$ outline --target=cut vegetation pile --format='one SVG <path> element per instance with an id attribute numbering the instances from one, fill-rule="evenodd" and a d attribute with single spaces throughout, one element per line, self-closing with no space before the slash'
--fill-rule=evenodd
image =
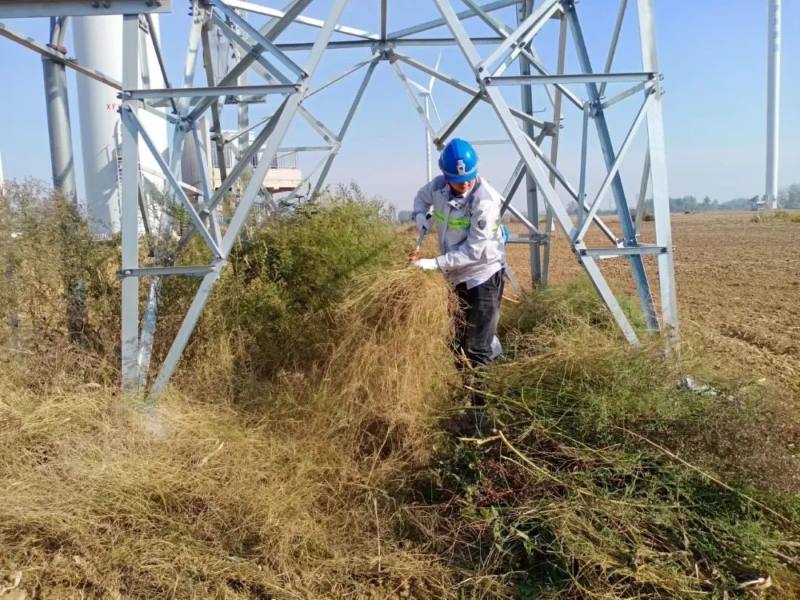
<path id="1" fill-rule="evenodd" d="M 0 544 L 4 548 L 3 569 L 23 571 L 25 588 L 50 598 L 80 589 L 90 597 L 225 597 L 234 598 L 364 596 L 374 588 L 388 591 L 414 588 L 436 596 L 448 578 L 436 559 L 400 545 L 389 488 L 401 485 L 405 470 L 418 465 L 430 454 L 434 410 L 444 399 L 421 390 L 442 390 L 441 371 L 425 369 L 447 355 L 447 293 L 441 284 L 406 270 L 364 288 L 362 312 L 347 311 L 352 321 L 345 329 L 373 343 L 378 351 L 353 357 L 354 363 L 345 365 L 339 359 L 353 341 L 334 347 L 323 379 L 288 383 L 258 411 L 237 412 L 223 404 L 198 403 L 175 393 L 154 407 L 133 406 L 105 389 L 77 389 L 43 398 L 19 389 L 5 390 L 0 405 L 2 457 L 0 464 Z M 413 348 L 398 335 L 397 324 L 434 326 L 433 332 Z M 391 323 L 376 319 L 394 302 Z M 393 352 L 383 352 L 382 339 Z"/>
<path id="2" fill-rule="evenodd" d="M 621 344 L 586 281 L 532 295 L 506 315 L 507 334 L 516 348 L 515 360 L 496 365 L 481 378 L 493 429 L 482 436 L 460 439 L 439 470 L 440 506 L 448 516 L 438 531 L 458 562 L 481 566 L 480 573 L 502 575 L 495 593 L 527 598 L 714 598 L 754 597 L 795 598 L 800 594 L 798 574 L 800 520 L 797 481 L 798 465 L 791 453 L 800 431 L 797 417 L 782 409 L 776 392 L 752 382 L 702 384 L 696 380 L 679 385 L 683 370 L 674 358 L 663 358 L 655 347 L 636 350 Z M 782 421 L 765 427 L 754 416 L 760 411 L 779 415 Z"/>
<path id="3" fill-rule="evenodd" d="M 2 228 L 23 232 L 20 245 L 3 245 L 4 261 L 31 277 L 3 281 L 3 344 L 15 350 L 0 366 L 0 594 L 10 586 L 40 598 L 653 598 L 794 598 L 800 596 L 800 471 L 792 454 L 800 426 L 781 391 L 744 378 L 703 373 L 702 360 L 687 347 L 681 359 L 662 356 L 656 343 L 637 350 L 626 347 L 590 287 L 583 281 L 525 297 L 504 315 L 503 337 L 509 359 L 469 378 L 467 390 L 451 356 L 452 298 L 440 275 L 419 273 L 402 265 L 406 249 L 376 204 L 345 196 L 309 205 L 252 230 L 237 249 L 192 342 L 172 390 L 155 407 L 122 398 L 115 392 L 114 246 L 89 246 L 81 260 L 71 258 L 65 242 L 40 259 L 46 238 L 34 232 L 65 221 L 40 192 L 21 188 L 6 196 L 9 220 Z M 86 284 L 87 317 L 79 336 L 70 334 L 64 260 Z M 184 282 L 164 286 L 163 331 L 172 332 L 193 288 Z M 486 399 L 485 419 L 459 417 L 468 396 Z M 14 337 L 7 316 L 20 318 Z M 680 385 L 688 371 L 696 380 Z"/>

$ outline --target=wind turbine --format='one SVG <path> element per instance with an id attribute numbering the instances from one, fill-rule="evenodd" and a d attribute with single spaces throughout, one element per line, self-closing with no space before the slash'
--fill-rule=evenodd
<path id="1" fill-rule="evenodd" d="M 432 124 L 430 110 L 432 107 L 439 125 L 441 128 L 442 120 L 432 93 L 436 78 L 432 75 L 427 88 L 410 79 L 407 81 L 418 90 L 418 96 L 422 99 L 425 117 L 428 122 Z M 433 141 L 431 137 L 430 129 L 425 126 L 426 169 L 426 181 L 431 181 L 432 177 L 432 145 Z M 441 59 L 441 52 L 437 59 L 434 70 L 438 72 Z"/>

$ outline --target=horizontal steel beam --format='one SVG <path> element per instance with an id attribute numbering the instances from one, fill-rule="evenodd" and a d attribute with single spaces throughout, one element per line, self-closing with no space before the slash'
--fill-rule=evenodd
<path id="1" fill-rule="evenodd" d="M 212 265 L 208 266 L 184 266 L 162 267 L 147 267 L 121 270 L 119 273 L 121 278 L 134 277 L 145 277 L 178 276 L 202 277 L 220 267 Z"/>
<path id="2" fill-rule="evenodd" d="M 544 244 L 549 242 L 549 235 L 541 233 L 531 233 L 527 234 L 510 234 L 507 244 L 529 244 L 534 243 Z"/>
<path id="3" fill-rule="evenodd" d="M 101 1 L 93 0 L 0 0 L 0 18 L 22 18 L 68 16 L 121 15 L 125 14 L 166 13 L 172 11 L 172 0 L 105 0 Z"/>
<path id="4" fill-rule="evenodd" d="M 198 97 L 260 95 L 272 93 L 293 93 L 299 90 L 299 84 L 271 84 L 267 85 L 239 86 L 204 87 L 125 90 L 119 95 L 124 99 L 139 100 L 184 97 Z"/>
<path id="5" fill-rule="evenodd" d="M 622 257 L 642 255 L 656 255 L 668 253 L 668 248 L 663 246 L 649 245 L 640 245 L 642 246 L 612 248 L 604 249 L 594 249 L 582 248 L 577 251 L 582 256 L 587 256 L 595 258 L 607 258 Z"/>
<path id="6" fill-rule="evenodd" d="M 654 79 L 657 74 L 649 72 L 635 72 L 637 73 L 589 74 L 540 75 L 521 75 L 488 77 L 484 78 L 484 84 L 489 85 L 509 85 L 532 84 L 577 84 L 635 82 L 644 82 Z"/>
<path id="7" fill-rule="evenodd" d="M 435 37 L 433 38 L 391 38 L 386 40 L 385 45 L 389 47 L 443 46 L 457 45 L 457 41 L 453 38 L 441 37 Z M 328 49 L 348 49 L 380 46 L 380 42 L 365 39 L 361 40 L 350 40 L 334 41 L 330 42 Z M 302 51 L 309 50 L 313 44 L 308 42 L 297 42 L 295 43 L 278 43 L 274 45 L 279 49 L 285 51 Z M 489 36 L 472 38 L 473 43 L 480 45 L 496 45 L 505 38 Z"/>
<path id="8" fill-rule="evenodd" d="M 480 95 L 482 101 L 489 102 L 482 91 L 467 85 L 454 78 L 439 72 L 438 70 L 431 68 L 405 55 L 393 53 L 391 60 L 396 59 L 401 61 L 411 66 L 420 71 L 438 79 L 451 86 L 473 96 Z M 511 108 L 510 110 L 513 115 L 518 118 L 529 122 L 542 129 L 549 128 L 553 125 L 548 122 L 541 121 L 522 111 Z"/>

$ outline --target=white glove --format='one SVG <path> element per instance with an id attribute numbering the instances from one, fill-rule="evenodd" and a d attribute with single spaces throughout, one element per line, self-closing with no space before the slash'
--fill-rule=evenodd
<path id="1" fill-rule="evenodd" d="M 416 223 L 418 230 L 421 234 L 424 230 L 424 232 L 428 232 L 429 228 L 429 219 L 425 213 L 418 213 L 416 216 Z"/>
<path id="2" fill-rule="evenodd" d="M 417 267 L 425 271 L 437 270 L 439 268 L 436 259 L 420 259 L 414 262 L 414 264 Z"/>

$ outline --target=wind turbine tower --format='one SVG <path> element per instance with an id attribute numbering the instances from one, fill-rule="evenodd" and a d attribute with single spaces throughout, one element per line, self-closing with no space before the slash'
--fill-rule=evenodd
<path id="1" fill-rule="evenodd" d="M 431 117 L 430 111 L 431 106 L 441 127 L 442 120 L 432 94 L 434 85 L 436 80 L 435 76 L 431 76 L 429 83 L 427 88 L 417 83 L 410 79 L 408 80 L 418 91 L 418 95 L 423 101 L 424 113 L 426 122 L 425 131 L 426 165 L 426 181 L 431 181 L 432 177 L 432 146 L 433 142 L 429 126 L 427 124 L 431 123 Z M 441 59 L 441 54 L 439 54 L 435 67 L 436 72 L 439 70 Z"/>
<path id="2" fill-rule="evenodd" d="M 766 178 L 766 204 L 773 209 L 778 209 L 778 178 L 779 144 L 780 102 L 781 39 L 781 0 L 769 0 L 769 39 L 768 62 L 768 78 L 767 137 Z"/>

